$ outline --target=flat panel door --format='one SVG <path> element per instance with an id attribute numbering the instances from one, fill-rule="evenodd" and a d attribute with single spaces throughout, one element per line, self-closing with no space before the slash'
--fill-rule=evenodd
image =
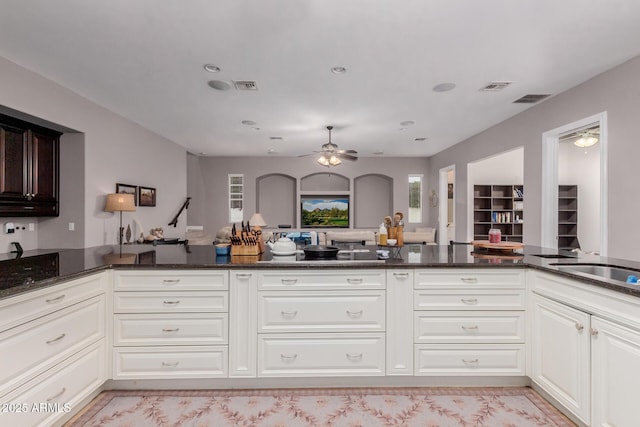
<path id="1" fill-rule="evenodd" d="M 586 313 L 548 299 L 535 295 L 532 329 L 533 367 L 532 366 L 533 379 L 536 383 L 560 402 L 583 421 L 589 425 L 590 350 L 590 338 L 589 334 L 590 316 Z"/>
<path id="2" fill-rule="evenodd" d="M 2 126 L 0 129 L 0 198 L 24 198 L 27 187 L 27 164 L 26 159 L 27 153 L 26 149 L 27 131 L 11 127 Z"/>
<path id="3" fill-rule="evenodd" d="M 592 395 L 593 408 L 592 413 L 593 426 L 637 426 L 639 421 L 637 406 L 638 406 L 637 387 L 640 382 L 640 333 L 598 318 L 594 316 L 592 320 L 592 370 L 593 374 Z"/>

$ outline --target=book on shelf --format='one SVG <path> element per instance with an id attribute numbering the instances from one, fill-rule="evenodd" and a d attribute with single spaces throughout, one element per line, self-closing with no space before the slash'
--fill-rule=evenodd
<path id="1" fill-rule="evenodd" d="M 514 187 L 513 190 L 513 197 L 516 198 L 523 198 L 523 190 L 520 188 Z"/>

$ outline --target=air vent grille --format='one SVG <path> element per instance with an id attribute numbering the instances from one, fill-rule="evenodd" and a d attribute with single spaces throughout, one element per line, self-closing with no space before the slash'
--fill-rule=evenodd
<path id="1" fill-rule="evenodd" d="M 482 91 L 486 91 L 493 92 L 500 91 L 504 89 L 508 86 L 512 84 L 512 82 L 508 81 L 492 81 L 481 89 Z"/>
<path id="2" fill-rule="evenodd" d="M 514 101 L 514 103 L 524 103 L 531 104 L 536 103 L 550 96 L 549 94 L 528 94 Z"/>
<path id="3" fill-rule="evenodd" d="M 258 90 L 257 83 L 254 81 L 234 81 L 234 84 L 237 90 L 243 90 L 256 91 Z"/>

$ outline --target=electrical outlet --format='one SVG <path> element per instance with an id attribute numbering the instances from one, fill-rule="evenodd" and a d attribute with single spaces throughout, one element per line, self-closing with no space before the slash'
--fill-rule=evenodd
<path id="1" fill-rule="evenodd" d="M 35 223 L 29 223 L 28 226 L 28 231 L 32 232 L 35 231 Z"/>
<path id="2" fill-rule="evenodd" d="M 71 231 L 75 231 L 75 224 L 74 222 L 70 222 L 68 225 L 68 230 Z"/>

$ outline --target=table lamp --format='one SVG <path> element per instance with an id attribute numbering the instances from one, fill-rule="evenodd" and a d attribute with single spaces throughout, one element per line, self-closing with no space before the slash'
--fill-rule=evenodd
<path id="1" fill-rule="evenodd" d="M 134 194 L 118 193 L 113 193 L 107 195 L 105 207 L 105 212 L 120 212 L 120 220 L 119 235 L 118 244 L 122 245 L 123 241 L 123 235 L 124 229 L 122 225 L 122 212 L 126 211 L 128 212 L 132 212 L 136 210 L 135 205 Z"/>

